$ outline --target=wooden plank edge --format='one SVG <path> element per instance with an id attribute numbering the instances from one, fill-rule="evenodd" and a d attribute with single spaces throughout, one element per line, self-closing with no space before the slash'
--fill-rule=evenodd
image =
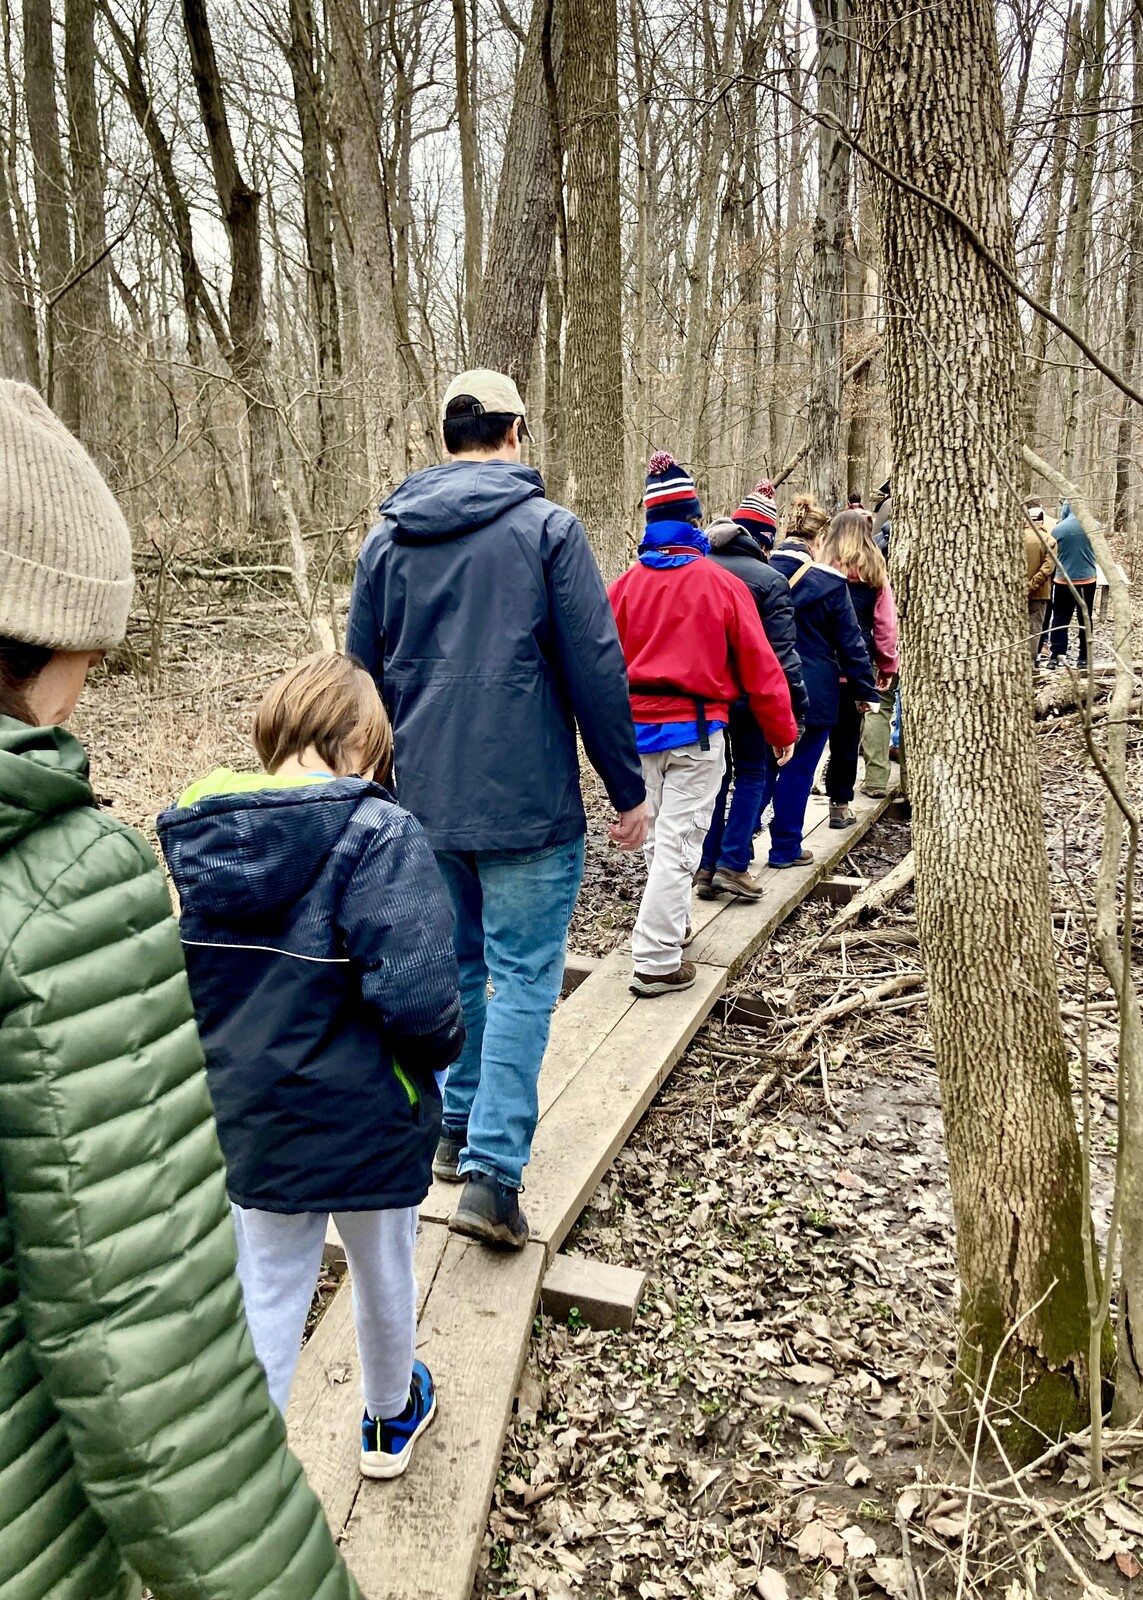
<path id="1" fill-rule="evenodd" d="M 565 1322 L 574 1310 L 585 1325 L 597 1330 L 631 1330 L 647 1283 L 647 1273 L 639 1269 L 561 1253 L 556 1255 L 549 1265 L 541 1286 L 540 1304 L 543 1314 Z"/>

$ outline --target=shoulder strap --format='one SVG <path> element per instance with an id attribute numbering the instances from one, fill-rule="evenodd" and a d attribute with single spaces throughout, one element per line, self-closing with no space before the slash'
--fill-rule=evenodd
<path id="1" fill-rule="evenodd" d="M 812 558 L 807 555 L 800 555 L 801 566 L 787 578 L 788 585 L 792 590 L 814 565 Z"/>

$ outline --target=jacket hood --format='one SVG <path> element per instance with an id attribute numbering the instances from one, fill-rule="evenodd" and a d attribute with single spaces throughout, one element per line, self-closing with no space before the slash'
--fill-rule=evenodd
<path id="1" fill-rule="evenodd" d="M 364 795 L 385 793 L 379 786 L 359 778 L 332 779 L 319 777 L 288 779 L 219 769 L 187 790 L 179 805 L 162 813 L 157 822 L 159 837 L 185 913 L 235 926 L 264 920 L 286 911 L 305 893 L 324 866 Z"/>
<path id="2" fill-rule="evenodd" d="M 766 559 L 757 541 L 739 524 L 727 517 L 720 517 L 710 524 L 706 531 L 712 551 L 725 549 L 734 546 L 739 553 L 755 557 L 761 561 Z M 735 547 L 736 539 L 742 542 Z"/>
<path id="3" fill-rule="evenodd" d="M 0 852 L 6 851 L 53 816 L 80 807 L 96 804 L 88 778 L 87 754 L 77 740 L 60 727 L 31 727 L 15 719 L 0 716 Z"/>
<path id="4" fill-rule="evenodd" d="M 435 543 L 454 539 L 489 524 L 529 498 L 544 496 L 544 483 L 539 473 L 533 468 L 516 463 L 493 461 L 458 461 L 429 467 L 408 477 L 380 506 L 381 515 L 395 524 L 392 530 L 394 540 L 400 544 Z"/>

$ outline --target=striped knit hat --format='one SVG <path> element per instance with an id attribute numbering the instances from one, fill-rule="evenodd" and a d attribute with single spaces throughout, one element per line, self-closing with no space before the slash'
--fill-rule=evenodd
<path id="1" fill-rule="evenodd" d="M 777 513 L 774 484 L 768 480 L 760 480 L 753 491 L 745 496 L 741 504 L 732 516 L 732 520 L 769 548 L 773 545 L 777 532 Z"/>
<path id="2" fill-rule="evenodd" d="M 671 454 L 660 450 L 652 455 L 648 467 L 644 498 L 646 525 L 664 521 L 684 521 L 702 518 L 702 510 L 693 479 Z"/>

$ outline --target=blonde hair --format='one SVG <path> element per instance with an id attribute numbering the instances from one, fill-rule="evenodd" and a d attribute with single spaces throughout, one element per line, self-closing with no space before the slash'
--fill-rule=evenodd
<path id="1" fill-rule="evenodd" d="M 820 557 L 823 563 L 831 566 L 848 577 L 852 575 L 868 586 L 880 590 L 888 583 L 888 571 L 884 556 L 872 539 L 865 513 L 861 511 L 845 511 L 834 516 L 829 525 L 829 531 L 821 546 Z"/>
<path id="2" fill-rule="evenodd" d="M 827 512 L 808 494 L 799 494 L 794 500 L 787 526 L 787 534 L 807 540 L 818 540 L 828 527 L 829 521 Z"/>
<path id="3" fill-rule="evenodd" d="M 302 660 L 267 691 L 254 715 L 253 738 L 258 757 L 267 771 L 273 773 L 290 757 L 299 758 L 311 747 L 334 772 L 347 774 L 352 751 L 354 760 L 360 752 L 362 774 L 386 782 L 392 762 L 393 738 L 390 722 L 371 676 L 350 656 L 340 653 L 316 653 Z"/>

